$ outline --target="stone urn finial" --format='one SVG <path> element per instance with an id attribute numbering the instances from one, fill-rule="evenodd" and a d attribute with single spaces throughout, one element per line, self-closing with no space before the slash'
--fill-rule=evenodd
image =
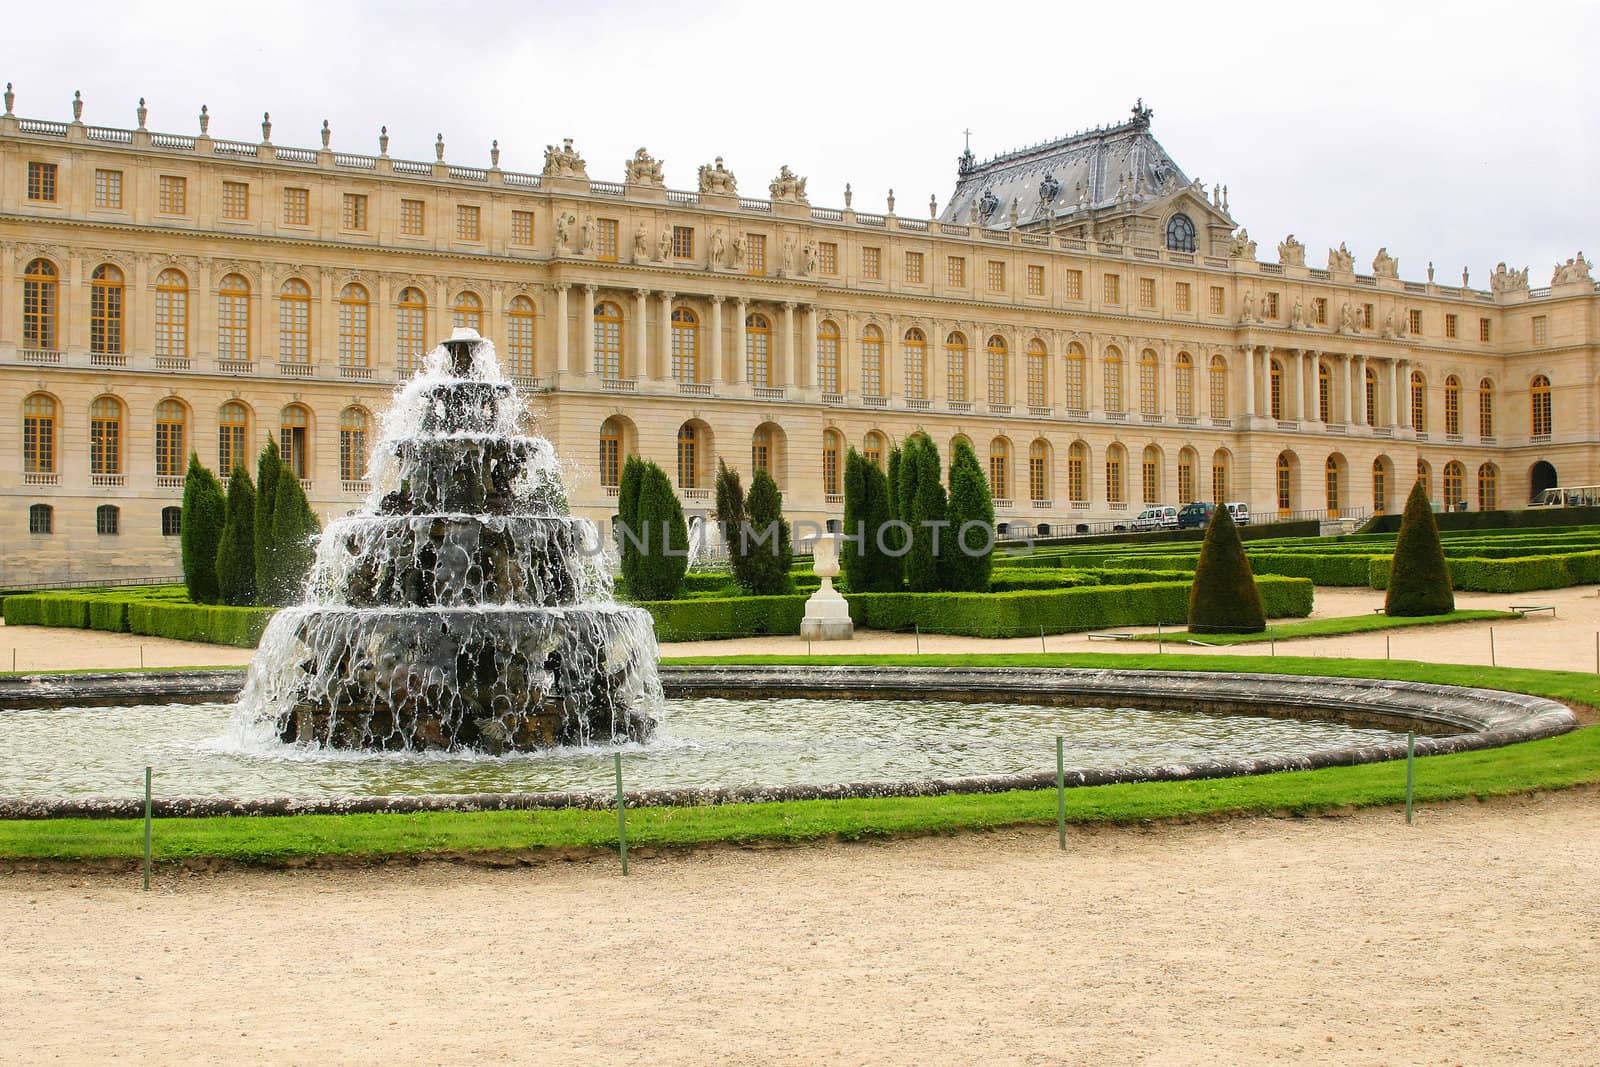
<path id="1" fill-rule="evenodd" d="M 209 128 L 210 118 L 207 106 L 203 104 L 198 117 L 200 130 L 202 136 L 207 136 Z"/>

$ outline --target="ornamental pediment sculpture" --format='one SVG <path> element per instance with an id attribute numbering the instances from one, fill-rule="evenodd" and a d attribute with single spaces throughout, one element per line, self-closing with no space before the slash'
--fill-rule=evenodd
<path id="1" fill-rule="evenodd" d="M 1342 241 L 1338 249 L 1330 249 L 1328 255 L 1328 264 L 1327 268 L 1329 272 L 1354 273 L 1353 255 Z"/>
<path id="2" fill-rule="evenodd" d="M 1305 246 L 1291 233 L 1278 246 L 1280 265 L 1286 266 L 1305 267 Z"/>
<path id="3" fill-rule="evenodd" d="M 733 172 L 724 167 L 723 157 L 718 156 L 715 160 L 714 166 L 710 164 L 702 164 L 698 170 L 699 184 L 699 192 L 703 194 L 737 195 L 736 177 Z"/>
<path id="4" fill-rule="evenodd" d="M 1557 263 L 1553 273 L 1552 284 L 1557 285 L 1573 283 L 1592 282 L 1592 263 L 1586 259 L 1580 249 L 1575 258 L 1569 258 L 1565 264 Z"/>
<path id="5" fill-rule="evenodd" d="M 775 201 L 784 201 L 804 204 L 808 202 L 806 191 L 806 178 L 797 176 L 787 164 L 780 166 L 780 172 L 769 184 L 770 198 Z"/>
<path id="6" fill-rule="evenodd" d="M 1372 266 L 1374 276 L 1378 278 L 1394 279 L 1398 277 L 1398 260 L 1388 254 L 1386 246 L 1380 248 L 1373 261 Z"/>
<path id="7" fill-rule="evenodd" d="M 1490 277 L 1491 292 L 1497 293 L 1523 291 L 1528 290 L 1528 278 L 1529 270 L 1526 266 L 1520 270 L 1510 270 L 1505 262 L 1500 262 Z"/>
<path id="8" fill-rule="evenodd" d="M 1229 253 L 1229 257 L 1254 260 L 1256 255 L 1257 244 L 1249 238 L 1247 228 L 1241 228 L 1238 233 L 1232 236 Z"/>
<path id="9" fill-rule="evenodd" d="M 566 177 L 587 178 L 586 164 L 582 157 L 573 149 L 573 138 L 564 138 L 560 149 L 550 144 L 546 147 L 544 168 L 542 174 L 547 177 Z"/>
<path id="10" fill-rule="evenodd" d="M 631 159 L 625 161 L 625 182 L 629 184 L 656 187 L 664 187 L 663 162 L 652 157 L 644 147 L 639 147 Z"/>

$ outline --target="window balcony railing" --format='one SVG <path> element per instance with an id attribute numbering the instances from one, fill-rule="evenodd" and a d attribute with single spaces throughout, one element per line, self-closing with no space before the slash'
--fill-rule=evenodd
<path id="1" fill-rule="evenodd" d="M 602 378 L 602 386 L 606 391 L 617 392 L 635 392 L 637 387 L 635 379 L 621 378 Z"/>
<path id="2" fill-rule="evenodd" d="M 694 500 L 705 500 L 710 498 L 710 490 L 703 488 L 686 487 L 681 489 L 681 493 L 685 499 Z"/>
<path id="3" fill-rule="evenodd" d="M 1282 431 L 1297 431 L 1301 428 L 1298 420 L 1289 420 L 1279 419 L 1276 424 L 1278 429 Z"/>
<path id="4" fill-rule="evenodd" d="M 820 394 L 821 403 L 828 405 L 844 405 L 844 394 L 836 392 L 824 392 Z"/>
<path id="5" fill-rule="evenodd" d="M 279 375 L 286 377 L 292 377 L 309 378 L 314 376 L 315 370 L 314 366 L 308 363 L 279 362 Z"/>
<path id="6" fill-rule="evenodd" d="M 906 398 L 905 403 L 906 410 L 923 411 L 931 410 L 932 401 L 924 398 Z"/>
<path id="7" fill-rule="evenodd" d="M 1165 415 L 1160 413 L 1144 412 L 1141 417 L 1144 423 L 1165 423 Z"/>
<path id="8" fill-rule="evenodd" d="M 1480 443 L 1486 445 L 1497 445 L 1498 441 L 1497 436 L 1493 435 L 1480 435 Z"/>
<path id="9" fill-rule="evenodd" d="M 605 496 L 609 498 L 617 498 L 620 494 L 620 487 L 616 485 L 606 485 L 601 488 L 603 488 Z"/>
<path id="10" fill-rule="evenodd" d="M 1054 507 L 1054 501 L 1050 499 L 1033 499 L 1031 502 L 1033 508 L 1041 510 L 1050 509 Z"/>
<path id="11" fill-rule="evenodd" d="M 1194 426 L 1199 424 L 1199 417 L 1192 415 L 1179 415 L 1175 417 L 1177 422 L 1180 425 Z"/>
<path id="12" fill-rule="evenodd" d="M 1551 441 L 1551 433 L 1532 433 L 1529 438 L 1530 443 L 1537 444 L 1545 444 Z M 1419 433 L 1419 440 L 1422 436 Z"/>
<path id="13" fill-rule="evenodd" d="M 127 355 L 118 353 L 91 353 L 89 359 L 90 366 L 100 368 L 121 368 L 127 366 Z M 185 366 L 188 360 L 184 360 Z"/>
<path id="14" fill-rule="evenodd" d="M 1122 511 L 1127 509 L 1127 501 L 1117 500 L 1107 502 L 1108 509 L 1118 511 Z"/>
<path id="15" fill-rule="evenodd" d="M 1107 419 L 1115 421 L 1127 421 L 1127 411 L 1107 411 L 1106 414 Z"/>
<path id="16" fill-rule="evenodd" d="M 860 399 L 863 407 L 867 407 L 882 408 L 887 406 L 887 397 L 881 396 L 873 396 L 863 395 Z"/>
<path id="17" fill-rule="evenodd" d="M 995 414 L 1011 414 L 1013 410 L 1013 405 L 1006 403 L 989 403 L 988 408 L 989 412 Z"/>
<path id="18" fill-rule="evenodd" d="M 775 400 L 783 400 L 785 393 L 785 386 L 754 386 L 752 390 L 753 396 L 758 399 Z"/>
<path id="19" fill-rule="evenodd" d="M 34 364 L 61 364 L 64 359 L 64 353 L 58 350 L 48 349 L 25 348 L 18 350 L 19 362 Z"/>
<path id="20" fill-rule="evenodd" d="M 374 368 L 364 366 L 348 365 L 341 365 L 339 369 L 340 377 L 344 379 L 357 380 L 372 380 L 375 376 Z"/>
<path id="21" fill-rule="evenodd" d="M 342 492 L 347 495 L 364 495 L 370 492 L 370 483 L 363 479 L 341 479 L 341 486 Z"/>
<path id="22" fill-rule="evenodd" d="M 540 376 L 513 374 L 510 378 L 519 389 L 531 392 L 542 392 L 547 391 L 548 387 L 544 378 Z"/>
<path id="23" fill-rule="evenodd" d="M 825 505 L 831 506 L 842 505 L 844 502 L 844 497 L 842 493 L 831 493 L 825 493 Z"/>
<path id="24" fill-rule="evenodd" d="M 1211 421 L 1212 427 L 1223 428 L 1231 428 L 1234 421 L 1230 418 L 1222 418 L 1212 417 Z"/>
<path id="25" fill-rule="evenodd" d="M 1066 412 L 1067 418 L 1078 419 L 1087 419 L 1089 415 L 1088 409 L 1078 408 L 1067 408 Z"/>
<path id="26" fill-rule="evenodd" d="M 1051 417 L 1054 411 L 1048 406 L 1030 405 L 1028 409 L 1029 415 L 1033 417 Z"/>
<path id="27" fill-rule="evenodd" d="M 1393 428 L 1389 426 L 1373 426 L 1371 429 L 1373 436 L 1382 437 L 1393 437 Z"/>
<path id="28" fill-rule="evenodd" d="M 60 474 L 55 472 L 24 472 L 24 486 L 58 486 L 60 482 Z"/>
<path id="29" fill-rule="evenodd" d="M 1341 422 L 1330 422 L 1323 426 L 1324 432 L 1336 434 L 1346 434 L 1348 431 L 1348 424 Z"/>
<path id="30" fill-rule="evenodd" d="M 1414 436 L 1417 441 L 1429 441 L 1429 435 L 1427 431 L 1421 430 L 1416 430 Z"/>
<path id="31" fill-rule="evenodd" d="M 90 477 L 92 487 L 99 488 L 119 488 L 126 486 L 126 475 L 119 473 L 92 473 Z"/>
<path id="32" fill-rule="evenodd" d="M 155 356 L 152 360 L 152 364 L 157 371 L 187 371 L 191 368 L 192 360 L 188 357 Z"/>
<path id="33" fill-rule="evenodd" d="M 972 412 L 974 408 L 973 402 L 965 401 L 952 400 L 947 402 L 949 410 L 956 412 Z"/>
<path id="34" fill-rule="evenodd" d="M 710 383 L 687 382 L 681 380 L 678 384 L 678 390 L 681 395 L 705 397 L 714 396 L 713 387 Z"/>
<path id="35" fill-rule="evenodd" d="M 300 478 L 299 480 L 303 491 L 308 495 L 313 492 L 313 479 L 307 478 Z"/>
<path id="36" fill-rule="evenodd" d="M 992 502 L 995 508 L 1001 510 L 1011 510 L 1014 506 L 1013 500 L 1009 498 L 995 498 Z"/>
<path id="37" fill-rule="evenodd" d="M 215 361 L 218 373 L 244 375 L 255 373 L 255 361 L 219 358 Z"/>
<path id="38" fill-rule="evenodd" d="M 1446 441 L 1449 443 L 1462 443 L 1464 439 L 1463 435 L 1459 433 L 1446 433 Z"/>
<path id="39" fill-rule="evenodd" d="M 161 490 L 182 490 L 185 485 L 185 478 L 181 475 L 157 475 L 155 479 L 156 489 Z"/>

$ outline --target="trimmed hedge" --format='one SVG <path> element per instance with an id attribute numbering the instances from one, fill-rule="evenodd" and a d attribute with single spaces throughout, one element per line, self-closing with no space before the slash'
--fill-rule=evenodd
<path id="1" fill-rule="evenodd" d="M 1449 558 L 1445 561 L 1455 590 L 1500 593 L 1514 593 L 1600 582 L 1600 550 L 1561 556 L 1540 556 L 1506 559 Z M 1369 583 L 1373 589 L 1387 589 L 1391 562 L 1387 557 L 1376 557 L 1369 561 Z"/>
<path id="2" fill-rule="evenodd" d="M 1434 515 L 1440 531 L 1521 529 L 1589 525 L 1600 523 L 1600 507 L 1579 507 L 1575 508 L 1530 508 L 1526 509 L 1466 512 L 1441 512 Z M 1393 534 L 1398 531 L 1402 515 L 1398 514 L 1387 514 L 1375 517 L 1362 527 L 1361 533 L 1377 532 Z"/>
<path id="3" fill-rule="evenodd" d="M 654 619 L 657 641 L 669 642 L 771 635 L 799 634 L 807 597 L 800 595 L 639 602 L 634 605 L 649 612 Z"/>
<path id="4" fill-rule="evenodd" d="M 181 640 L 223 644 L 244 648 L 255 648 L 267 623 L 277 609 L 197 605 L 156 596 L 146 599 L 123 597 L 111 594 L 87 592 L 78 594 L 58 593 L 7 597 L 4 616 L 8 625 L 35 625 L 122 632 Z"/>

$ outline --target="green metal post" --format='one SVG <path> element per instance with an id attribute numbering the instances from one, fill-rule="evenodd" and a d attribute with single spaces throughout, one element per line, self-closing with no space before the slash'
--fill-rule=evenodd
<path id="1" fill-rule="evenodd" d="M 1408 732 L 1406 774 L 1406 820 L 1409 826 L 1413 821 L 1414 760 L 1415 732 Z"/>
<path id="2" fill-rule="evenodd" d="M 920 655 L 920 625 L 914 623 L 914 629 L 916 644 L 915 648 L 917 655 Z"/>
<path id="3" fill-rule="evenodd" d="M 1497 666 L 1495 644 L 1494 629 L 1491 625 L 1488 630 L 1491 655 L 1491 666 Z"/>
<path id="4" fill-rule="evenodd" d="M 1058 828 L 1059 845 L 1062 850 L 1066 849 L 1065 795 L 1064 786 L 1064 738 L 1059 734 L 1056 739 L 1057 772 Z"/>
<path id="5" fill-rule="evenodd" d="M 1044 629 L 1043 625 L 1041 624 L 1040 629 L 1041 653 L 1045 653 L 1047 652 Z"/>
<path id="6" fill-rule="evenodd" d="M 148 765 L 145 769 L 144 833 L 144 852 L 143 885 L 144 890 L 148 891 L 150 887 L 151 869 L 152 835 L 152 774 L 151 769 Z"/>
<path id="7" fill-rule="evenodd" d="M 619 829 L 619 845 L 622 874 L 626 876 L 628 871 L 625 805 L 625 797 L 623 788 L 622 759 L 621 752 L 614 753 L 618 821 Z"/>

